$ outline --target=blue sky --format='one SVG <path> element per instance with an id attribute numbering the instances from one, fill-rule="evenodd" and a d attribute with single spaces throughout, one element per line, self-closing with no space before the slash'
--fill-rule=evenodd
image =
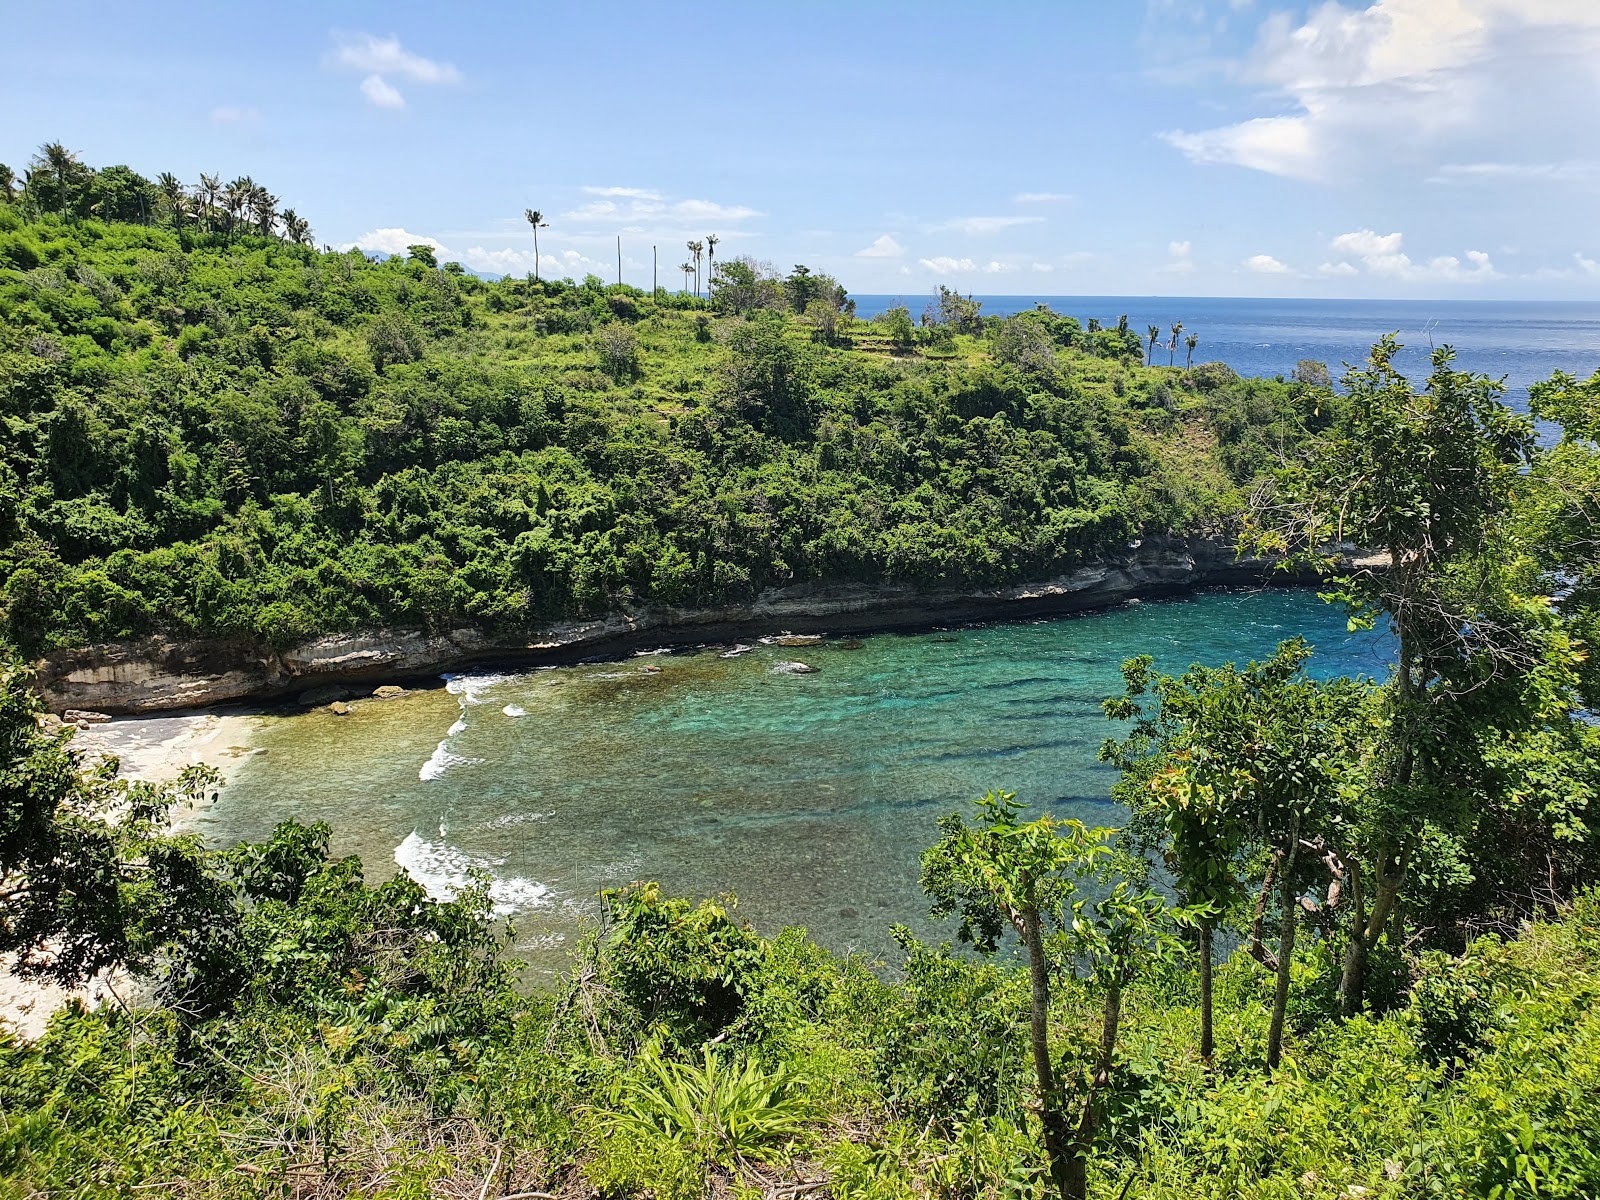
<path id="1" fill-rule="evenodd" d="M 1009 3 L 739 3 L 307 4 L 143 5 L 8 6 L 8 67 L 0 76 L 0 159 L 20 169 L 42 141 L 60 140 L 96 166 L 123 161 L 145 172 L 252 174 L 311 220 L 318 242 L 392 251 L 426 239 L 477 270 L 524 273 L 534 264 L 523 208 L 543 209 L 542 268 L 549 275 L 614 274 L 618 233 L 628 281 L 648 285 L 652 244 L 659 245 L 663 283 L 675 283 L 687 238 L 718 234 L 719 252 L 832 272 L 854 292 L 922 295 L 941 282 L 981 293 L 1547 298 L 1600 297 L 1600 0 L 1405 0 L 1281 5 L 1261 0 Z"/>

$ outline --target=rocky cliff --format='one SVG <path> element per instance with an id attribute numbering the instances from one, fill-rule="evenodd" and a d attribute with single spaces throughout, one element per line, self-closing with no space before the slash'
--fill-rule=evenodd
<path id="1" fill-rule="evenodd" d="M 1150 539 L 1052 579 L 993 588 L 924 588 L 902 585 L 812 583 L 768 590 L 747 604 L 705 609 L 649 607 L 590 621 L 555 624 L 518 639 L 467 629 L 432 635 L 413 630 L 368 630 L 324 636 L 281 650 L 243 641 L 150 639 L 85 647 L 51 654 L 36 664 L 39 689 L 51 707 L 130 713 L 204 707 L 232 701 L 269 699 L 335 684 L 369 688 L 384 682 L 480 664 L 537 665 L 672 643 L 726 640 L 780 630 L 854 632 L 923 626 L 952 621 L 1001 620 L 1106 607 L 1130 598 L 1171 594 L 1199 586 L 1294 581 L 1261 560 L 1236 558 L 1232 545 L 1202 540 Z"/>

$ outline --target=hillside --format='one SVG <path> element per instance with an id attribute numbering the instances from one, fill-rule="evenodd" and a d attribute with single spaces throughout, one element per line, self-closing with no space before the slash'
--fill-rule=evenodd
<path id="1" fill-rule="evenodd" d="M 0 399 L 8 431 L 0 455 L 0 560 L 4 637 L 27 654 L 151 633 L 230 636 L 278 646 L 318 633 L 382 626 L 509 630 L 651 602 L 693 606 L 744 601 L 766 587 L 807 580 L 998 584 L 1055 574 L 1144 533 L 1221 531 L 1277 445 L 1294 442 L 1327 392 L 1301 384 L 1238 379 L 1224 367 L 1145 368 L 1139 336 L 1041 311 L 998 321 L 948 293 L 919 327 L 905 311 L 863 323 L 834 281 L 797 269 L 781 277 L 739 260 L 720 264 L 712 299 L 572 281 L 482 280 L 418 253 L 382 261 L 325 252 L 246 228 L 206 229 L 195 222 L 108 223 L 28 210 L 21 199 L 0 207 Z"/>

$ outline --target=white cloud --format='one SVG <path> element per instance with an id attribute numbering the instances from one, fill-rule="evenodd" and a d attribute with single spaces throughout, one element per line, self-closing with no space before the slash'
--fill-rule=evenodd
<path id="1" fill-rule="evenodd" d="M 405 106 L 404 96 L 389 80 L 394 77 L 406 82 L 428 85 L 460 83 L 461 74 L 453 64 L 432 60 L 405 50 L 396 36 L 381 38 L 368 33 L 336 31 L 333 36 L 337 44 L 327 57 L 327 62 L 333 66 L 365 73 L 359 89 L 369 103 L 382 108 L 398 109 Z"/>
<path id="2" fill-rule="evenodd" d="M 925 269 L 940 274 L 951 274 L 959 272 L 969 272 L 977 270 L 977 264 L 970 258 L 956 258 L 945 256 L 931 258 L 924 258 L 919 260 L 919 265 Z"/>
<path id="3" fill-rule="evenodd" d="M 697 220 L 709 220 L 740 221 L 765 215 L 759 210 L 743 205 L 724 205 L 705 200 L 687 199 L 678 202 L 672 206 L 672 213 L 675 217 Z"/>
<path id="4" fill-rule="evenodd" d="M 615 186 L 586 186 L 581 189 L 584 193 L 597 196 L 626 198 L 649 201 L 659 201 L 664 198 L 660 192 L 650 189 Z"/>
<path id="5" fill-rule="evenodd" d="M 1264 96 L 1276 111 L 1210 130 L 1164 132 L 1161 137 L 1196 162 L 1231 164 L 1295 178 L 1329 179 L 1433 156 L 1454 143 L 1492 151 L 1483 160 L 1500 160 L 1503 150 L 1527 151 L 1530 139 L 1542 138 L 1551 148 L 1580 139 L 1593 146 L 1595 135 L 1583 116 L 1600 96 L 1600 77 L 1593 65 L 1600 50 L 1600 5 L 1591 0 L 1380 0 L 1359 8 L 1324 0 L 1298 21 L 1281 10 L 1262 21 L 1254 48 L 1244 59 L 1226 64 L 1228 77 Z"/>
<path id="6" fill-rule="evenodd" d="M 1423 263 L 1415 262 L 1403 249 L 1403 236 L 1399 231 L 1381 236 L 1369 228 L 1335 236 L 1329 247 L 1339 254 L 1358 258 L 1368 274 L 1408 282 L 1478 282 L 1501 278 L 1486 251 L 1468 250 L 1465 255 L 1467 263 L 1452 255 L 1437 256 Z M 1324 273 L 1346 275 L 1354 272 L 1340 269 L 1349 263 L 1327 269 Z"/>
<path id="7" fill-rule="evenodd" d="M 1600 162 L 1585 160 L 1568 160 L 1553 162 L 1484 162 L 1443 164 L 1427 182 L 1439 184 L 1462 184 L 1506 182 L 1546 182 L 1561 183 L 1600 180 Z"/>
<path id="8" fill-rule="evenodd" d="M 1251 256 L 1244 260 L 1243 265 L 1252 272 L 1263 274 L 1285 274 L 1290 273 L 1290 268 L 1285 264 L 1271 255 L 1262 253 Z"/>
<path id="9" fill-rule="evenodd" d="M 365 33 L 335 33 L 339 45 L 331 54 L 333 63 L 361 72 L 392 76 L 411 82 L 423 84 L 458 83 L 462 76 L 453 64 L 431 60 L 405 50 L 396 36 L 381 38 Z"/>
<path id="10" fill-rule="evenodd" d="M 648 228 L 677 231 L 711 222 L 739 222 L 766 215 L 759 210 L 743 205 L 726 205 L 703 199 L 685 199 L 669 203 L 658 193 L 651 193 L 641 189 L 604 189 L 584 188 L 585 192 L 609 197 L 589 201 L 561 215 L 561 220 L 579 223 L 605 223 L 620 227 L 625 231 L 643 232 Z"/>
<path id="11" fill-rule="evenodd" d="M 1192 260 L 1192 243 L 1188 240 L 1168 242 L 1169 261 L 1164 269 L 1169 273 L 1182 274 L 1192 273 L 1195 269 L 1195 265 Z"/>
<path id="12" fill-rule="evenodd" d="M 1005 273 L 1013 271 L 1017 269 L 1014 264 L 1004 263 L 997 260 L 991 260 L 982 268 L 985 273 L 994 274 Z"/>
<path id="13" fill-rule="evenodd" d="M 1337 263 L 1324 262 L 1317 268 L 1318 274 L 1329 277 L 1351 277 L 1359 274 L 1358 269 L 1345 260 Z"/>
<path id="14" fill-rule="evenodd" d="M 361 82 L 360 89 L 364 97 L 376 107 L 397 109 L 405 106 L 404 96 L 376 73 L 368 76 Z"/>
<path id="15" fill-rule="evenodd" d="M 1578 267 L 1587 274 L 1594 276 L 1600 276 L 1600 262 L 1584 256 L 1581 251 L 1573 253 L 1573 258 Z"/>
<path id="16" fill-rule="evenodd" d="M 1072 194 L 1055 192 L 1023 192 L 1017 194 L 1014 198 L 1015 203 L 1029 204 L 1060 203 L 1069 202 L 1075 198 Z"/>
<path id="17" fill-rule="evenodd" d="M 1017 226 L 1041 223 L 1044 218 L 1035 216 L 975 216 L 973 217 L 955 218 L 930 227 L 931 232 L 955 231 L 977 236 L 989 235 Z"/>
<path id="18" fill-rule="evenodd" d="M 476 270 L 507 275 L 533 274 L 535 259 L 533 249 L 521 250 L 506 248 L 491 249 L 474 245 L 462 253 L 462 262 Z M 590 258 L 575 250 L 568 249 L 559 254 L 543 251 L 538 256 L 540 273 L 548 278 L 577 277 L 590 273 L 602 274 L 610 279 L 615 270 L 615 258 L 602 261 Z M 627 265 L 634 267 L 639 265 L 630 258 Z"/>
<path id="19" fill-rule="evenodd" d="M 904 255 L 904 248 L 890 234 L 884 234 L 875 239 L 871 244 L 855 253 L 855 257 L 864 258 L 896 258 Z"/>
<path id="20" fill-rule="evenodd" d="M 1037 262 L 1031 263 L 1031 271 L 1038 273 L 1048 273 L 1053 272 L 1055 268 L 1052 264 Z"/>
<path id="21" fill-rule="evenodd" d="M 248 106 L 229 106 L 225 105 L 212 108 L 209 119 L 218 124 L 248 125 L 258 123 L 262 115 L 257 108 Z"/>
<path id="22" fill-rule="evenodd" d="M 340 247 L 347 250 L 356 247 L 368 252 L 377 252 L 394 255 L 405 255 L 408 245 L 419 244 L 430 246 L 439 256 L 448 256 L 449 250 L 435 238 L 411 232 L 399 227 L 376 229 L 363 234 L 354 241 Z"/>

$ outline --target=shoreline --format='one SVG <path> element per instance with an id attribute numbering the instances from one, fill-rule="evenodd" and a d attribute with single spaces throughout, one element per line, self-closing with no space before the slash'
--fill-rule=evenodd
<path id="1" fill-rule="evenodd" d="M 117 717 L 76 730 L 70 744 L 83 752 L 90 763 L 112 756 L 120 758 L 119 778 L 162 784 L 175 781 L 185 768 L 197 764 L 215 767 L 226 777 L 250 754 L 250 743 L 261 715 L 239 711 Z M 50 1016 L 74 999 L 91 1008 L 113 999 L 114 982 L 97 978 L 71 990 L 44 980 L 24 979 L 11 972 L 11 956 L 0 959 L 0 1024 L 22 1042 L 36 1041 L 44 1032 Z M 197 809 L 182 803 L 169 811 L 168 828 L 178 832 Z"/>
<path id="2" fill-rule="evenodd" d="M 922 629 L 944 624 L 1028 619 L 1102 610 L 1133 598 L 1152 599 L 1184 594 L 1211 586 L 1299 586 L 1318 581 L 1315 574 L 1283 571 L 1275 560 L 1238 557 L 1232 544 L 1214 539 L 1152 538 L 1049 579 L 990 588 L 815 582 L 768 590 L 747 603 L 705 608 L 645 608 L 549 625 L 521 634 L 493 634 L 471 626 L 435 633 L 412 629 L 367 629 L 321 636 L 280 650 L 240 640 L 151 638 L 58 651 L 35 663 L 39 690 L 53 710 L 78 709 L 125 714 L 208 712 L 228 704 L 311 703 L 318 692 L 359 691 L 484 666 L 527 668 L 625 656 L 642 648 L 739 641 L 774 631 L 846 635 Z M 1372 561 L 1345 559 L 1350 566 L 1369 567 Z"/>

